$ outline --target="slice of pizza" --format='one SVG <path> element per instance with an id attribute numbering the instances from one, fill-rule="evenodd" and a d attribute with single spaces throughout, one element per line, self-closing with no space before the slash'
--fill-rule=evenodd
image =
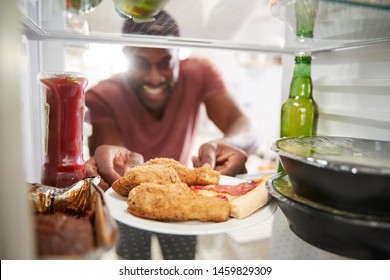
<path id="1" fill-rule="evenodd" d="M 190 186 L 190 189 L 196 194 L 200 196 L 209 197 L 214 196 L 226 199 L 230 205 L 230 216 L 234 218 L 241 219 L 247 217 L 252 214 L 270 201 L 271 197 L 265 186 L 266 180 L 271 176 L 267 175 L 259 179 L 253 180 L 249 182 L 243 182 L 237 185 L 217 185 L 195 186 Z"/>

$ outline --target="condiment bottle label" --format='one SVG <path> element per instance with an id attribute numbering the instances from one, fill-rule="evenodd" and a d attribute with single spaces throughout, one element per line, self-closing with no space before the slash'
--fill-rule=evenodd
<path id="1" fill-rule="evenodd" d="M 49 132 L 50 106 L 46 101 L 46 97 L 45 96 L 44 109 L 44 135 L 44 144 L 43 142 L 44 148 L 44 152 L 46 156 L 48 153 L 48 146 Z"/>

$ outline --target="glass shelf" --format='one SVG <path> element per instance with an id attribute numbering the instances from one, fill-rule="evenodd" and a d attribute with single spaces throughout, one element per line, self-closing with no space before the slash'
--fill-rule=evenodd
<path id="1" fill-rule="evenodd" d="M 114 10 L 114 4 L 112 0 L 104 0 L 93 10 L 87 13 L 74 14 L 66 11 L 65 1 L 51 0 L 18 0 L 23 3 L 21 11 L 21 21 L 27 38 L 31 40 L 58 40 L 72 42 L 92 42 L 125 44 L 141 46 L 162 46 L 195 47 L 252 51 L 279 54 L 290 54 L 300 50 L 308 50 L 314 52 L 353 47 L 381 42 L 390 41 L 390 2 L 386 0 L 347 0 L 343 1 L 327 0 L 303 0 L 305 1 L 318 2 L 313 39 L 303 41 L 295 36 L 295 5 L 298 0 L 247 0 L 243 1 L 229 0 L 170 0 L 164 8 L 177 21 L 180 28 L 181 37 L 144 36 L 140 35 L 121 35 L 121 26 L 124 19 Z"/>

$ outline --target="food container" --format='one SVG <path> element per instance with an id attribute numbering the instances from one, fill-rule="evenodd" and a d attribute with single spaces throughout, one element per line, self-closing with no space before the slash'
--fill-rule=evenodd
<path id="1" fill-rule="evenodd" d="M 36 235 L 37 255 L 38 259 L 100 259 L 105 252 L 115 248 L 118 240 L 118 231 L 117 224 L 109 214 L 104 198 L 103 191 L 98 187 L 99 177 L 95 177 L 82 180 L 66 189 L 58 188 L 35 184 L 29 186 L 28 195 L 33 214 L 34 227 Z"/>
<path id="2" fill-rule="evenodd" d="M 169 0 L 113 0 L 115 5 L 115 9 L 118 14 L 126 18 L 133 18 L 137 22 L 144 22 L 153 21 L 155 16 L 162 10 Z"/>
<path id="3" fill-rule="evenodd" d="M 390 217 L 390 142 L 364 139 L 341 137 L 309 136 L 311 137 L 282 138 L 276 141 L 273 145 L 272 149 L 277 152 L 284 168 L 291 180 L 294 190 L 302 196 L 313 201 L 336 208 L 358 213 Z"/>
<path id="4" fill-rule="evenodd" d="M 79 14 L 91 12 L 103 1 L 101 0 L 66 0 L 66 9 L 67 11 L 78 15 Z"/>
<path id="5" fill-rule="evenodd" d="M 273 176 L 267 180 L 266 186 L 269 192 L 277 201 L 278 205 L 286 217 L 290 228 L 295 234 L 303 240 L 312 245 L 322 249 L 345 257 L 359 259 L 390 259 L 390 218 L 382 218 L 348 212 L 325 206 L 302 197 L 294 191 L 290 178 L 283 172 Z"/>

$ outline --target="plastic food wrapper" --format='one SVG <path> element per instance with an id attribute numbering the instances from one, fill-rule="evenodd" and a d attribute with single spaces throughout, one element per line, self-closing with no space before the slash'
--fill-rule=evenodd
<path id="1" fill-rule="evenodd" d="M 38 236 L 37 237 L 38 257 L 45 259 L 100 259 L 103 253 L 115 247 L 118 237 L 118 231 L 117 224 L 109 214 L 105 204 L 103 191 L 97 186 L 100 181 L 100 177 L 90 177 L 80 181 L 67 188 L 58 188 L 37 184 L 30 184 L 28 192 L 28 196 L 33 212 L 34 212 Z M 72 228 L 72 226 L 63 225 L 65 220 L 79 220 L 76 222 L 90 223 L 92 228 L 90 231 L 92 236 L 87 236 L 87 231 L 77 234 L 76 230 L 70 230 L 69 233 L 63 233 L 64 229 Z M 38 218 L 42 219 L 53 218 L 54 223 L 49 225 L 40 225 L 43 229 L 38 228 Z M 94 246 L 86 246 L 84 240 L 88 240 Z M 63 250 L 59 249 L 58 253 L 53 249 L 63 247 Z M 46 252 L 50 252 L 48 256 Z M 58 222 L 56 221 L 59 216 Z"/>
<path id="2" fill-rule="evenodd" d="M 39 213 L 47 213 L 75 211 L 79 215 L 83 216 L 90 205 L 93 191 L 93 184 L 97 185 L 100 179 L 99 177 L 91 177 L 80 181 L 68 188 L 57 188 L 43 185 L 35 184 L 32 185 L 29 195 L 30 201 L 34 210 Z"/>

